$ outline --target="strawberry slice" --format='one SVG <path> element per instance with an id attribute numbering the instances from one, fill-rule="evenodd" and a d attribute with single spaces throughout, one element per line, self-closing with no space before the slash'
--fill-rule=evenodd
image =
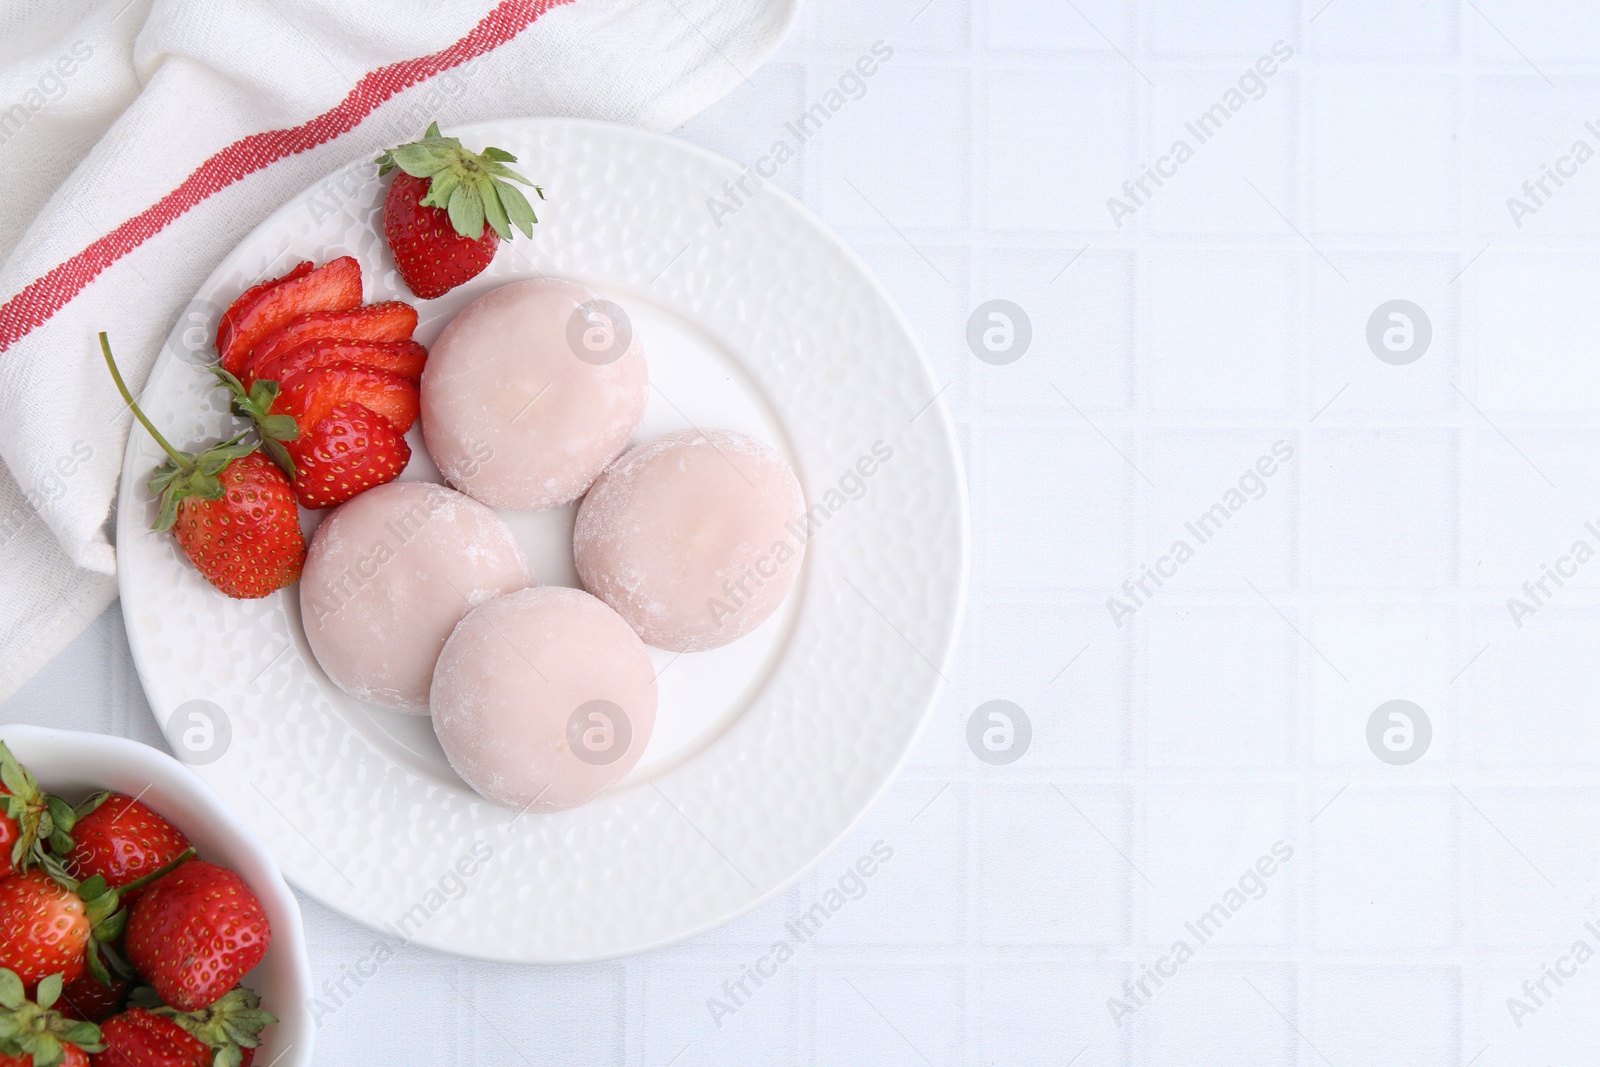
<path id="1" fill-rule="evenodd" d="M 341 311 L 354 308 L 361 303 L 362 285 L 360 265 L 349 256 L 336 259 L 303 275 L 283 280 L 257 295 L 248 307 L 241 309 L 231 325 L 226 322 L 219 328 L 219 354 L 221 366 L 237 376 L 247 364 L 252 350 L 290 320 L 308 313 Z"/>
<path id="2" fill-rule="evenodd" d="M 416 383 L 398 375 L 346 362 L 335 363 L 287 376 L 280 384 L 277 409 L 296 418 L 302 437 L 309 432 L 313 424 L 336 405 L 351 403 L 362 404 L 387 420 L 398 434 L 404 434 L 417 419 L 419 408 L 419 389 Z"/>
<path id="3" fill-rule="evenodd" d="M 279 352 L 258 367 L 255 377 L 259 380 L 282 381 L 292 374 L 327 366 L 335 362 L 347 362 L 395 374 L 413 381 L 419 381 L 427 356 L 427 349 L 416 341 L 372 342 L 337 339 L 322 339 L 304 343 L 292 349 Z"/>
<path id="4" fill-rule="evenodd" d="M 267 279 L 244 291 L 229 307 L 219 322 L 215 342 L 218 353 L 223 351 L 236 329 L 240 316 L 254 306 L 267 291 L 286 282 L 302 277 L 313 269 L 314 265 L 311 261 L 301 261 L 285 274 L 277 278 Z"/>
<path id="5" fill-rule="evenodd" d="M 318 310 L 291 318 L 256 343 L 241 373 L 236 372 L 247 389 L 257 377 L 254 368 L 263 366 L 274 357 L 302 344 L 322 339 L 385 342 L 409 341 L 419 319 L 415 308 L 402 302 L 390 301 L 342 310 Z"/>
<path id="6" fill-rule="evenodd" d="M 247 392 L 238 380 L 217 367 L 214 372 L 231 396 L 231 411 L 252 421 L 262 439 L 262 448 L 289 478 L 296 500 L 309 510 L 336 506 L 367 489 L 396 479 L 409 462 L 411 451 L 402 434 L 418 417 L 419 385 L 401 376 L 350 363 L 336 362 L 289 375 L 282 384 L 263 378 Z"/>
<path id="7" fill-rule="evenodd" d="M 302 507 L 315 510 L 336 506 L 371 488 L 396 479 L 410 460 L 411 450 L 402 436 L 386 418 L 361 403 L 344 402 L 324 406 L 324 395 L 318 394 L 315 410 L 305 416 L 299 438 L 284 444 L 295 464 L 294 491 Z"/>

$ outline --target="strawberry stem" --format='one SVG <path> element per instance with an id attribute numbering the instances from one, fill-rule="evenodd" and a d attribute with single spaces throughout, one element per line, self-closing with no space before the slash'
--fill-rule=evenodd
<path id="1" fill-rule="evenodd" d="M 135 417 L 172 460 L 180 470 L 187 474 L 194 470 L 194 464 L 191 459 L 178 451 L 169 443 L 144 414 L 135 401 L 122 376 L 112 355 L 107 335 L 103 330 L 98 335 L 104 358 L 119 393 Z"/>
<path id="2" fill-rule="evenodd" d="M 124 896 L 131 890 L 136 890 L 153 882 L 174 870 L 189 860 L 195 857 L 196 851 L 192 846 L 187 848 L 179 855 L 165 865 L 154 871 L 149 872 L 137 879 L 117 889 L 118 896 Z"/>

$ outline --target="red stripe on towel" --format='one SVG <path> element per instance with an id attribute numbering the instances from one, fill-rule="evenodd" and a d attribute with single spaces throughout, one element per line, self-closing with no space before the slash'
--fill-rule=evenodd
<path id="1" fill-rule="evenodd" d="M 518 35 L 551 8 L 572 0 L 503 0 L 464 37 L 434 54 L 397 62 L 367 73 L 338 105 L 297 127 L 262 132 L 242 138 L 209 158 L 181 184 L 156 203 L 23 288 L 0 307 L 0 352 L 45 322 L 105 270 L 207 197 L 283 158 L 317 147 L 352 129 L 381 104 L 403 90 L 490 51 Z"/>

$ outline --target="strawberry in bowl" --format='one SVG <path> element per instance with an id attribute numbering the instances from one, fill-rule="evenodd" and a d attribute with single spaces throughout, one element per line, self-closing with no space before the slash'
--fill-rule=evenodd
<path id="1" fill-rule="evenodd" d="M 90 1067 L 93 1055 L 104 1050 L 103 1034 L 94 1023 L 73 1018 L 55 1009 L 62 996 L 63 984 L 59 976 L 47 979 L 31 997 L 19 975 L 0 967 L 0 1067 Z"/>
<path id="2" fill-rule="evenodd" d="M 243 1067 L 253 1061 L 295 1067 L 309 1063 L 313 1025 L 309 1015 L 310 978 L 298 905 L 264 846 L 186 767 L 158 751 L 125 739 L 7 724 L 0 727 L 0 775 L 9 795 L 37 797 L 48 825 L 40 847 L 23 850 L 18 870 L 0 879 L 0 1065 L 61 1063 L 116 1067 L 190 1063 L 200 1067 Z M 23 1048 L 15 1037 L 27 1036 L 37 1047 Z"/>

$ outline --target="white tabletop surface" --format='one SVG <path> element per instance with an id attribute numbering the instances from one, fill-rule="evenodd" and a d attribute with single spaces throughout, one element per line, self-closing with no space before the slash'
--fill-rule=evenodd
<path id="1" fill-rule="evenodd" d="M 753 166 L 788 144 L 775 180 L 845 235 L 891 288 L 926 344 L 961 427 L 971 483 L 975 553 L 970 614 L 952 683 L 908 770 L 852 839 L 782 899 L 694 943 L 617 963 L 556 969 L 484 965 L 409 947 L 373 968 L 377 936 L 305 899 L 315 973 L 322 990 L 318 1063 L 733 1065 L 1172 1064 L 1485 1067 L 1595 1063 L 1600 1057 L 1600 561 L 1600 360 L 1593 327 L 1600 277 L 1600 12 L 1587 5 L 1496 0 L 1238 0 L 1225 4 L 1099 0 L 814 0 L 783 52 L 681 136 Z M 160 745 L 115 608 L 0 710 L 0 719 L 109 731 Z M 1027 750 L 1009 763 L 968 742 L 968 718 L 989 700 L 1014 701 L 1032 724 Z M 821 901 L 828 921 L 803 943 L 786 924 Z M 874 848 L 891 854 L 864 880 L 850 873 Z M 991 299 L 1022 309 L 998 319 L 969 317 Z M 787 127 L 820 103 L 802 139 Z M 850 73 L 878 47 L 871 78 Z"/>

